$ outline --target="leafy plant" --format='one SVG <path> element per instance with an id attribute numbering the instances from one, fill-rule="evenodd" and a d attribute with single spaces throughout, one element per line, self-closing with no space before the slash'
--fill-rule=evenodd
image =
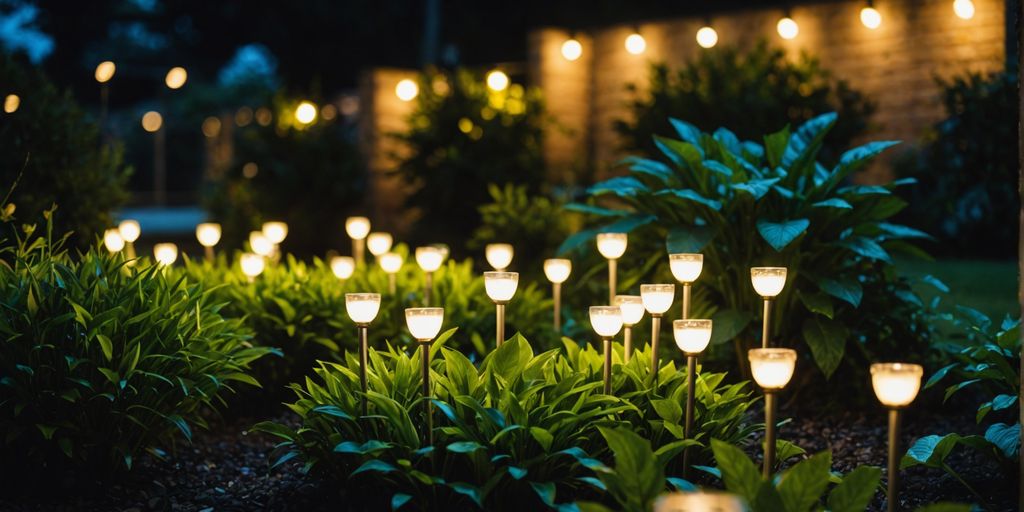
<path id="1" fill-rule="evenodd" d="M 210 292 L 194 282 L 168 277 L 160 268 L 145 261 L 129 266 L 122 258 L 95 247 L 74 260 L 62 249 L 63 238 L 55 239 L 49 222 L 46 234 L 36 235 L 34 226 L 25 228 L 25 237 L 3 243 L 0 271 L 0 427 L 6 434 L 0 451 L 9 476 L 17 473 L 32 483 L 39 475 L 70 469 L 95 476 L 127 468 L 145 451 L 158 456 L 175 443 L 177 434 L 190 441 L 195 426 L 205 427 L 204 411 L 217 409 L 235 383 L 259 385 L 248 372 L 249 365 L 270 350 L 251 346 L 248 332 L 239 320 L 224 319 Z"/>
<path id="2" fill-rule="evenodd" d="M 840 120 L 823 141 L 822 159 L 830 164 L 836 162 L 840 154 L 858 136 L 866 131 L 874 106 L 842 80 L 835 80 L 818 60 L 805 53 L 793 60 L 782 48 L 773 48 L 764 39 L 745 53 L 737 47 L 723 46 L 700 52 L 697 58 L 674 72 L 665 64 L 654 64 L 650 71 L 649 86 L 642 95 L 634 84 L 629 87 L 634 93 L 631 119 L 615 121 L 615 128 L 625 141 L 625 149 L 651 154 L 658 152 L 652 136 L 670 131 L 669 118 L 684 119 L 701 129 L 710 131 L 720 126 L 733 127 L 740 139 L 752 139 L 775 130 L 783 123 L 799 125 L 818 115 L 835 111 L 840 114 Z"/>
<path id="3" fill-rule="evenodd" d="M 631 172 L 591 186 L 590 196 L 605 200 L 605 206 L 570 204 L 567 208 L 600 217 L 604 224 L 576 233 L 564 242 L 559 252 L 566 253 L 593 239 L 600 232 L 634 232 L 630 252 L 648 256 L 645 267 L 626 278 L 652 275 L 671 283 L 664 252 L 704 252 L 704 277 L 695 285 L 708 294 L 694 299 L 715 321 L 713 344 L 733 340 L 735 353 L 740 358 L 758 331 L 753 313 L 761 311 L 760 299 L 750 286 L 750 266 L 786 266 L 789 270 L 786 288 L 772 307 L 785 322 L 773 322 L 773 339 L 786 343 L 803 338 L 811 357 L 827 378 L 845 361 L 861 369 L 877 349 L 924 352 L 928 338 L 920 301 L 912 292 L 908 282 L 896 274 L 889 251 L 920 255 L 922 251 L 908 241 L 928 237 L 918 230 L 887 221 L 907 204 L 891 192 L 906 180 L 885 185 L 843 185 L 846 179 L 895 142 L 875 141 L 845 152 L 831 169 L 815 161 L 823 142 L 838 118 L 832 113 L 818 116 L 791 132 L 789 127 L 764 137 L 764 144 L 740 140 L 728 129 L 720 128 L 710 135 L 679 119 L 670 120 L 680 138 L 654 137 L 662 159 L 631 157 L 623 160 Z M 867 290 L 886 291 L 865 301 Z M 878 335 L 897 332 L 907 336 L 899 338 Z"/>

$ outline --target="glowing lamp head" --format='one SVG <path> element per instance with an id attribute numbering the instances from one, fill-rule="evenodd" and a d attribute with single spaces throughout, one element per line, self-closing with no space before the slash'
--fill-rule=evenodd
<path id="1" fill-rule="evenodd" d="M 863 25 L 867 28 L 873 30 L 878 28 L 882 21 L 881 14 L 873 7 L 869 5 L 863 8 L 860 12 L 860 19 Z"/>
<path id="2" fill-rule="evenodd" d="M 407 102 L 416 98 L 419 92 L 419 88 L 416 82 L 410 79 L 403 79 L 396 84 L 395 92 L 396 96 L 402 101 Z"/>
<path id="3" fill-rule="evenodd" d="M 347 256 L 336 256 L 331 258 L 330 265 L 333 274 L 340 279 L 348 279 L 353 274 L 355 266 L 354 258 Z"/>
<path id="4" fill-rule="evenodd" d="M 646 42 L 642 35 L 638 33 L 634 33 L 625 38 L 625 47 L 628 52 L 633 55 L 640 55 L 646 50 Z"/>
<path id="5" fill-rule="evenodd" d="M 172 67 L 165 76 L 165 83 L 168 88 L 173 89 L 179 89 L 187 82 L 187 71 L 182 67 Z"/>
<path id="6" fill-rule="evenodd" d="M 105 61 L 96 66 L 94 75 L 97 82 L 102 83 L 106 83 L 115 75 L 116 67 L 114 63 L 110 61 Z"/>
<path id="7" fill-rule="evenodd" d="M 750 512 L 742 498 L 736 495 L 722 492 L 702 492 L 680 492 L 662 495 L 654 504 L 654 512 Z"/>
<path id="8" fill-rule="evenodd" d="M 360 240 L 366 238 L 370 231 L 370 222 L 368 218 L 359 216 L 346 218 L 345 230 L 349 237 L 355 240 Z"/>
<path id="9" fill-rule="evenodd" d="M 794 39 L 799 34 L 799 28 L 796 21 L 787 16 L 780 19 L 777 23 L 777 32 L 783 39 L 790 40 Z"/>
<path id="10" fill-rule="evenodd" d="M 307 101 L 302 101 L 296 108 L 294 115 L 296 120 L 303 125 L 308 125 L 315 121 L 318 110 L 314 103 Z"/>
<path id="11" fill-rule="evenodd" d="M 791 379 L 794 372 L 797 355 L 794 350 L 782 348 L 763 348 L 748 350 L 748 357 L 751 367 L 751 373 L 756 383 L 763 389 L 767 391 L 775 391 L 783 389 Z"/>
<path id="12" fill-rule="evenodd" d="M 104 233 L 103 241 L 106 248 L 109 252 L 114 253 L 121 251 L 125 246 L 126 244 L 123 238 L 117 229 L 107 229 Z"/>
<path id="13" fill-rule="evenodd" d="M 571 274 L 572 266 L 571 260 L 567 259 L 552 258 L 544 260 L 544 272 L 548 280 L 555 284 L 565 282 Z"/>
<path id="14" fill-rule="evenodd" d="M 510 81 L 506 73 L 500 70 L 495 70 L 487 73 L 486 80 L 487 86 L 494 91 L 502 91 L 508 88 Z"/>
<path id="15" fill-rule="evenodd" d="M 376 293 L 345 293 L 346 310 L 348 315 L 355 324 L 365 326 L 372 322 L 378 314 L 380 307 L 381 299 L 381 295 Z"/>
<path id="16" fill-rule="evenodd" d="M 443 321 L 444 309 L 437 307 L 431 307 L 429 308 L 407 308 L 405 311 L 407 327 L 411 335 L 418 341 L 422 343 L 429 342 L 437 336 L 441 329 Z"/>
<path id="17" fill-rule="evenodd" d="M 953 8 L 956 15 L 960 18 L 966 20 L 972 19 L 975 13 L 975 7 L 972 0 L 955 0 L 953 4 Z"/>
<path id="18" fill-rule="evenodd" d="M 704 26 L 697 31 L 696 38 L 697 42 L 702 48 L 709 49 L 715 46 L 718 41 L 718 35 L 716 30 L 709 26 Z"/>
<path id="19" fill-rule="evenodd" d="M 915 399 L 920 389 L 921 380 L 923 373 L 923 369 L 920 365 L 903 363 L 877 363 L 871 365 L 870 370 L 874 392 L 881 403 L 887 407 L 898 408 L 907 406 Z"/>
<path id="20" fill-rule="evenodd" d="M 142 118 L 141 123 L 144 130 L 151 133 L 156 132 L 162 127 L 163 120 L 161 114 L 156 111 L 147 111 Z"/>
<path id="21" fill-rule="evenodd" d="M 628 239 L 626 233 L 599 233 L 596 239 L 598 250 L 603 257 L 610 260 L 614 260 L 620 258 L 625 252 L 627 247 Z"/>
<path id="22" fill-rule="evenodd" d="M 242 272 L 251 279 L 256 277 L 264 271 L 265 267 L 265 260 L 263 256 L 253 253 L 242 253 L 239 262 Z"/>
<path id="23" fill-rule="evenodd" d="M 403 263 L 403 258 L 400 254 L 393 252 L 386 252 L 380 256 L 379 262 L 380 266 L 385 273 L 392 274 L 396 273 L 400 270 Z"/>
<path id="24" fill-rule="evenodd" d="M 252 252 L 262 256 L 268 256 L 272 254 L 274 246 L 270 239 L 265 236 L 262 231 L 251 231 L 249 238 L 249 244 Z"/>
<path id="25" fill-rule="evenodd" d="M 11 94 L 5 95 L 3 108 L 4 112 L 9 114 L 17 111 L 20 105 L 20 97 L 16 94 Z"/>
<path id="26" fill-rule="evenodd" d="M 288 231 L 288 226 L 285 222 L 275 221 L 263 223 L 261 230 L 264 236 L 274 244 L 280 244 L 287 237 Z"/>
<path id="27" fill-rule="evenodd" d="M 703 261 L 703 255 L 690 253 L 669 254 L 670 269 L 674 277 L 681 283 L 693 283 L 700 275 L 702 271 Z"/>
<path id="28" fill-rule="evenodd" d="M 706 349 L 710 342 L 712 330 L 712 320 L 708 319 L 684 319 L 673 321 L 673 332 L 675 341 L 680 350 L 689 355 L 695 355 L 701 353 Z"/>
<path id="29" fill-rule="evenodd" d="M 138 221 L 131 219 L 126 219 L 119 223 L 118 230 L 121 236 L 126 242 L 131 243 L 135 242 L 141 236 L 141 229 Z"/>
<path id="30" fill-rule="evenodd" d="M 514 250 L 512 244 L 500 243 L 495 243 L 491 244 L 487 244 L 485 248 L 485 254 L 487 262 L 496 270 L 503 270 L 507 268 L 513 260 Z"/>
<path id="31" fill-rule="evenodd" d="M 753 267 L 751 270 L 751 281 L 755 290 L 761 297 L 768 298 L 776 297 L 783 289 L 785 285 L 787 274 L 787 268 L 783 267 Z"/>
<path id="32" fill-rule="evenodd" d="M 633 295 L 616 295 L 613 302 L 613 306 L 618 306 L 621 310 L 622 317 L 624 326 L 631 327 L 640 322 L 645 312 L 642 297 Z"/>
<path id="33" fill-rule="evenodd" d="M 178 247 L 173 243 L 159 243 L 154 245 L 154 257 L 160 266 L 170 266 L 177 260 L 178 254 Z"/>
<path id="34" fill-rule="evenodd" d="M 371 254 L 375 256 L 380 256 L 389 251 L 393 244 L 393 238 L 391 234 L 383 232 L 372 232 L 367 237 L 367 247 Z"/>
<path id="35" fill-rule="evenodd" d="M 199 243 L 205 247 L 213 247 L 220 241 L 222 233 L 221 225 L 217 223 L 201 223 L 196 226 L 196 236 Z"/>
<path id="36" fill-rule="evenodd" d="M 415 256 L 417 263 L 424 272 L 433 272 L 439 269 L 444 260 L 445 256 L 441 249 L 436 246 L 424 246 L 416 249 Z"/>
<path id="37" fill-rule="evenodd" d="M 675 288 L 675 284 L 641 284 L 641 295 L 645 309 L 653 315 L 659 315 L 663 314 L 670 309 L 674 299 Z"/>
<path id="38" fill-rule="evenodd" d="M 496 303 L 506 303 L 511 300 L 515 293 L 517 288 L 519 276 L 518 272 L 507 272 L 496 271 L 492 272 L 484 272 L 485 288 L 487 295 Z"/>
<path id="39" fill-rule="evenodd" d="M 583 49 L 581 43 L 577 40 L 573 38 L 570 38 L 563 43 L 561 47 L 561 53 L 564 58 L 569 61 L 576 61 L 581 57 Z"/>
<path id="40" fill-rule="evenodd" d="M 589 310 L 589 316 L 592 327 L 599 336 L 603 338 L 609 338 L 613 337 L 619 333 L 623 326 L 623 320 L 622 311 L 619 306 L 591 306 Z"/>

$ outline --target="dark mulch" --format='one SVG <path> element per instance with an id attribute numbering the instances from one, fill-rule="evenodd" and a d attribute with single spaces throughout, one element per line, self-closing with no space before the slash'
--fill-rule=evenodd
<path id="1" fill-rule="evenodd" d="M 180 450 L 166 461 L 146 460 L 128 477 L 113 484 L 91 487 L 92 491 L 70 490 L 74 483 L 46 487 L 45 493 L 24 492 L 17 496 L 7 493 L 0 497 L 0 510 L 33 512 L 90 511 L 194 511 L 201 512 L 275 510 L 288 511 L 342 510 L 346 507 L 342 489 L 301 476 L 297 462 L 288 463 L 281 469 L 268 473 L 266 455 L 275 443 L 269 436 L 245 432 L 254 423 L 250 420 L 237 420 L 220 424 L 209 431 L 196 433 L 195 443 Z M 884 467 L 886 463 L 886 415 L 882 409 L 874 413 L 848 412 L 819 417 L 797 415 L 779 430 L 780 437 L 794 442 L 811 453 L 826 449 L 832 449 L 834 470 L 846 472 L 859 465 L 868 464 Z M 994 511 L 1016 511 L 1016 475 L 1003 475 L 991 461 L 968 450 L 961 450 L 951 458 L 951 465 L 959 470 L 964 478 L 982 494 L 984 509 Z M 921 504 L 939 501 L 978 503 L 978 499 L 953 478 L 938 470 L 912 468 L 901 473 L 900 509 L 911 510 Z M 979 433 L 972 418 L 925 412 L 906 415 L 903 428 L 903 450 L 918 437 L 935 433 Z M 879 492 L 871 508 L 884 510 L 884 499 Z M 791 411 L 782 410 L 780 417 L 795 416 Z"/>

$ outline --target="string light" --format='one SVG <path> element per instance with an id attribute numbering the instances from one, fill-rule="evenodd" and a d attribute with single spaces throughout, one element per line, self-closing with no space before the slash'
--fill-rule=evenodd
<path id="1" fill-rule="evenodd" d="M 562 44 L 561 49 L 562 56 L 569 61 L 575 61 L 581 57 L 582 53 L 582 46 L 580 42 L 574 38 L 570 38 Z"/>
<path id="2" fill-rule="evenodd" d="M 709 49 L 715 46 L 718 41 L 718 34 L 711 26 L 704 26 L 697 31 L 696 38 L 698 44 L 705 49 Z"/>
<path id="3" fill-rule="evenodd" d="M 795 20 L 788 16 L 785 16 L 779 20 L 777 24 L 777 32 L 783 39 L 790 40 L 794 39 L 799 33 L 799 27 Z"/>
<path id="4" fill-rule="evenodd" d="M 643 36 L 636 31 L 625 39 L 625 48 L 630 54 L 639 55 L 645 51 L 646 47 L 646 42 Z"/>
<path id="5" fill-rule="evenodd" d="M 882 21 L 881 14 L 874 8 L 872 3 L 870 1 L 860 12 L 860 19 L 863 25 L 867 28 L 873 30 L 878 28 Z"/>
<path id="6" fill-rule="evenodd" d="M 955 14 L 960 18 L 966 20 L 972 19 L 975 13 L 975 7 L 972 0 L 954 0 L 953 7 Z"/>
<path id="7" fill-rule="evenodd" d="M 396 95 L 400 100 L 408 102 L 416 98 L 418 94 L 419 90 L 418 86 L 415 81 L 408 79 L 402 79 L 396 86 L 395 91 Z"/>

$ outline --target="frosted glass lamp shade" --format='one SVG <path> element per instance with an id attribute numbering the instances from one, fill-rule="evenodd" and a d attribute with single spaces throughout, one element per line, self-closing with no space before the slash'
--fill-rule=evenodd
<path id="1" fill-rule="evenodd" d="M 510 301 L 516 292 L 519 276 L 518 272 L 484 272 L 485 288 L 487 293 L 491 300 L 500 303 L 506 302 Z"/>
<path id="2" fill-rule="evenodd" d="M 755 290 L 761 297 L 768 298 L 776 297 L 783 289 L 786 282 L 787 272 L 787 268 L 783 267 L 753 267 L 751 270 L 751 281 Z"/>
<path id="3" fill-rule="evenodd" d="M 176 260 L 178 256 L 178 247 L 173 243 L 159 243 L 154 245 L 154 259 L 162 266 L 168 266 L 173 264 Z"/>
<path id="4" fill-rule="evenodd" d="M 126 242 L 132 243 L 136 241 L 141 234 L 141 230 L 139 222 L 131 219 L 128 219 L 121 222 L 118 227 L 119 233 Z"/>
<path id="5" fill-rule="evenodd" d="M 288 231 L 288 226 L 286 223 L 278 221 L 273 221 L 269 222 L 265 222 L 262 226 L 261 230 L 265 237 L 273 244 L 280 244 L 287 237 Z"/>
<path id="6" fill-rule="evenodd" d="M 487 262 L 496 270 L 504 270 L 510 265 L 513 259 L 514 251 L 511 244 L 499 243 L 488 244 L 485 249 L 485 254 Z"/>
<path id="7" fill-rule="evenodd" d="M 345 293 L 346 311 L 351 320 L 358 325 L 367 325 L 375 319 L 379 312 L 381 300 L 381 295 L 376 293 Z"/>
<path id="8" fill-rule="evenodd" d="M 109 252 L 114 253 L 121 251 L 125 247 L 126 243 L 118 229 L 108 229 L 104 232 L 104 236 L 103 238 L 105 247 Z"/>
<path id="9" fill-rule="evenodd" d="M 196 226 L 196 236 L 199 243 L 204 247 L 214 247 L 219 241 L 221 239 L 222 233 L 221 225 L 217 223 L 201 223 Z"/>
<path id="10" fill-rule="evenodd" d="M 428 342 L 437 336 L 440 331 L 443 321 L 444 308 L 409 308 L 405 309 L 407 325 L 411 335 L 417 340 L 421 342 Z"/>
<path id="11" fill-rule="evenodd" d="M 330 263 L 331 269 L 335 276 L 340 279 L 348 279 L 353 274 L 355 266 L 354 258 L 347 256 L 336 256 L 331 259 Z"/>
<path id="12" fill-rule="evenodd" d="M 346 219 L 346 232 L 350 238 L 358 240 L 366 238 L 370 231 L 371 226 L 368 218 L 356 216 L 358 217 L 350 217 Z"/>
<path id="13" fill-rule="evenodd" d="M 877 363 L 871 365 L 870 369 L 874 391 L 880 402 L 887 407 L 903 407 L 909 405 L 916 397 L 920 389 L 923 368 L 918 364 L 896 363 Z"/>
<path id="14" fill-rule="evenodd" d="M 634 295 L 616 295 L 613 305 L 617 306 L 621 309 L 624 326 L 631 327 L 640 322 L 645 312 L 642 297 Z"/>
<path id="15" fill-rule="evenodd" d="M 768 391 L 775 391 L 780 390 L 786 386 L 793 376 L 797 355 L 794 350 L 782 348 L 763 348 L 748 350 L 748 357 L 751 367 L 751 372 L 754 379 L 759 386 Z"/>
<path id="16" fill-rule="evenodd" d="M 404 260 L 400 254 L 392 252 L 387 252 L 380 255 L 379 263 L 384 272 L 391 274 L 397 273 L 400 270 Z"/>
<path id="17" fill-rule="evenodd" d="M 591 306 L 589 310 L 589 315 L 591 324 L 596 333 L 603 338 L 609 338 L 618 334 L 623 326 L 623 321 L 621 308 L 617 306 Z"/>
<path id="18" fill-rule="evenodd" d="M 680 350 L 687 354 L 698 354 L 704 351 L 709 344 L 712 332 L 712 320 L 708 319 L 686 319 L 673 321 L 673 332 L 675 341 Z"/>
<path id="19" fill-rule="evenodd" d="M 607 259 L 618 259 L 623 255 L 627 247 L 628 240 L 626 233 L 601 233 L 597 235 L 597 246 L 601 255 Z"/>
<path id="20" fill-rule="evenodd" d="M 671 308 L 674 298 L 675 284 L 643 284 L 641 287 L 641 295 L 644 306 L 649 313 L 658 315 L 663 314 Z"/>
<path id="21" fill-rule="evenodd" d="M 567 280 L 571 273 L 572 267 L 572 262 L 568 259 L 553 258 L 544 260 L 544 271 L 547 279 L 553 283 L 561 283 Z"/>
<path id="22" fill-rule="evenodd" d="M 433 272 L 439 269 L 445 257 L 445 255 L 439 247 L 435 246 L 424 246 L 416 249 L 415 256 L 417 262 L 423 271 L 428 272 Z"/>
<path id="23" fill-rule="evenodd" d="M 253 253 L 242 253 L 239 262 L 243 274 L 250 278 L 254 278 L 262 273 L 265 268 L 265 260 L 263 256 Z"/>
<path id="24" fill-rule="evenodd" d="M 681 283 L 693 283 L 701 275 L 703 264 L 703 254 L 685 253 L 669 254 L 670 269 L 674 277 Z"/>
<path id="25" fill-rule="evenodd" d="M 369 234 L 367 238 L 367 247 L 371 254 L 378 257 L 390 251 L 393 244 L 393 238 L 391 234 L 383 232 L 375 232 Z"/>

